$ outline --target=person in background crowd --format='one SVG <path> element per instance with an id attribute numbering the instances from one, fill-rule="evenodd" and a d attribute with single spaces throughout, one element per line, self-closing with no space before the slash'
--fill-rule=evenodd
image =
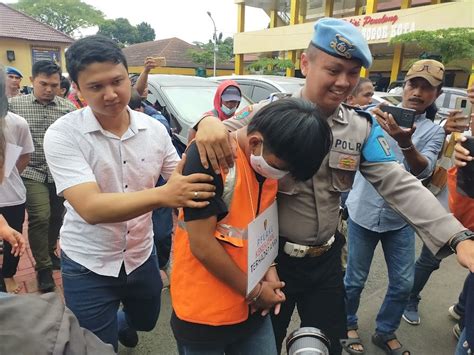
<path id="1" fill-rule="evenodd" d="M 163 208 L 154 209 L 152 216 L 153 226 L 154 242 L 157 252 L 159 266 L 161 270 L 165 270 L 167 269 L 170 258 L 171 247 L 172 243 L 173 221 L 172 209 L 167 207 L 161 207 Z M 132 92 L 129 107 L 133 110 L 144 112 L 144 105 L 141 97 L 136 89 L 132 87 Z M 151 116 L 164 125 L 164 126 L 171 137 L 171 130 L 167 119 L 161 114 L 158 113 Z M 166 182 L 161 175 L 155 187 L 163 186 Z M 163 274 L 164 271 L 161 271 L 161 274 L 164 284 L 167 280 L 167 273 Z"/>
<path id="2" fill-rule="evenodd" d="M 372 103 L 372 98 L 374 94 L 374 87 L 371 80 L 367 78 L 360 78 L 359 82 L 353 90 L 351 94 L 347 97 L 346 102 L 349 105 L 364 108 Z"/>
<path id="3" fill-rule="evenodd" d="M 373 117 L 363 111 L 341 104 L 352 91 L 359 79 L 361 66 L 370 67 L 372 59 L 368 45 L 358 29 L 343 19 L 325 18 L 316 22 L 312 41 L 301 57 L 301 70 L 306 79 L 303 88 L 292 96 L 302 97 L 316 104 L 330 124 L 333 136 L 333 145 L 327 158 L 316 175 L 304 182 L 294 182 L 287 178 L 280 179 L 278 199 L 280 246 L 277 269 L 280 278 L 285 280 L 285 293 L 287 301 L 282 304 L 280 314 L 271 317 L 279 350 L 296 305 L 301 318 L 301 325 L 320 328 L 331 340 L 330 354 L 341 354 L 342 350 L 338 339 L 347 337 L 344 301 L 345 295 L 341 262 L 341 249 L 345 239 L 336 231 L 340 202 L 340 193 L 351 189 L 355 173 L 359 170 L 385 200 L 411 224 L 433 253 L 441 258 L 450 254 L 449 244 L 455 243 L 459 262 L 466 267 L 474 262 L 474 240 L 474 235 L 443 209 L 432 194 L 420 185 L 419 181 L 399 165 L 384 138 L 383 132 Z M 197 130 L 196 141 L 203 166 L 211 165 L 215 171 L 227 171 L 233 160 L 233 152 L 229 140 L 228 130 L 234 130 L 248 124 L 255 113 L 270 101 L 266 100 L 245 109 L 223 122 L 211 116 L 201 117 L 195 126 Z"/>
<path id="4" fill-rule="evenodd" d="M 213 115 L 223 121 L 231 117 L 235 114 L 236 110 L 240 103 L 242 96 L 241 91 L 239 85 L 235 81 L 231 80 L 226 80 L 221 82 L 217 88 L 214 98 L 214 109 L 204 114 L 209 115 Z"/>
<path id="5" fill-rule="evenodd" d="M 87 102 L 86 101 L 82 96 L 80 92 L 77 89 L 76 84 L 72 83 L 69 94 L 68 93 L 67 99 L 78 109 L 83 108 L 87 106 Z"/>
<path id="6" fill-rule="evenodd" d="M 60 88 L 58 94 L 57 92 L 57 96 L 59 96 L 63 98 L 67 98 L 68 97 L 71 85 L 71 84 L 68 78 L 62 75 L 61 77 Z"/>
<path id="7" fill-rule="evenodd" d="M 15 97 L 16 96 L 20 95 L 20 87 L 21 81 L 23 77 L 22 73 L 17 69 L 13 67 L 8 66 L 5 70 L 7 76 L 6 83 L 6 94 L 7 98 Z"/>
<path id="8" fill-rule="evenodd" d="M 451 134 L 459 134 L 464 132 L 469 129 L 468 116 L 464 116 L 461 110 L 451 110 L 443 127 L 447 138 L 444 143 L 441 155 L 437 162 L 435 170 L 430 178 L 422 182 L 426 186 L 435 194 L 444 207 L 448 210 L 448 193 L 446 185 L 447 181 L 447 175 L 446 170 L 451 167 L 453 147 L 455 143 L 455 138 Z M 418 309 L 421 298 L 420 294 L 428 281 L 432 273 L 440 267 L 441 259 L 435 257 L 424 244 L 415 265 L 415 270 L 414 283 L 402 318 L 408 323 L 412 325 L 417 325 L 421 323 L 421 318 Z M 455 320 L 459 320 L 460 316 L 465 312 L 460 303 L 449 307 L 449 313 Z M 458 323 L 453 328 L 454 335 L 458 337 L 460 332 Z M 427 119 L 429 109 L 436 105 L 433 103 L 426 111 Z M 460 299 L 463 298 L 461 293 Z"/>
<path id="9" fill-rule="evenodd" d="M 448 179 L 449 195 L 449 206 L 454 215 L 465 225 L 469 228 L 474 229 L 474 148 L 472 143 L 468 150 L 460 144 L 466 141 L 467 137 L 462 137 L 455 147 L 455 168 L 450 169 Z M 460 297 L 460 301 L 457 306 L 463 309 L 463 313 L 460 322 L 461 332 L 456 350 L 456 355 L 466 355 L 471 354 L 474 347 L 474 262 L 470 266 L 470 272 L 466 280 Z M 468 98 L 474 106 L 474 83 L 468 90 Z M 472 138 L 474 135 L 474 113 L 471 113 L 471 120 L 470 129 Z"/>
<path id="10" fill-rule="evenodd" d="M 159 207 L 204 207 L 208 205 L 207 199 L 214 195 L 211 177 L 203 174 L 181 176 L 182 164 L 163 125 L 143 114 L 127 108 L 131 94 L 131 84 L 128 76 L 126 59 L 121 50 L 113 40 L 97 35 L 81 39 L 73 43 L 66 53 L 66 64 L 71 80 L 88 103 L 87 107 L 64 116 L 48 128 L 44 138 L 45 155 L 56 183 L 57 194 L 65 198 L 66 213 L 61 231 L 61 263 L 65 302 L 78 319 L 81 326 L 90 330 L 102 340 L 118 349 L 118 341 L 128 347 L 135 347 L 138 342 L 137 330 L 149 331 L 155 327 L 160 309 L 162 285 L 153 241 L 151 211 Z M 164 186 L 155 188 L 155 184 L 161 174 L 169 181 Z"/>
<path id="11" fill-rule="evenodd" d="M 221 82 L 217 88 L 214 98 L 214 108 L 203 114 L 216 117 L 223 121 L 230 118 L 235 114 L 236 110 L 240 103 L 242 96 L 239 84 L 232 80 L 226 80 Z M 190 129 L 188 135 L 188 143 L 195 138 L 196 132 L 194 129 Z"/>
<path id="12" fill-rule="evenodd" d="M 42 292 L 54 291 L 55 285 L 52 275 L 52 269 L 60 269 L 60 260 L 56 254 L 57 240 L 62 223 L 64 211 L 64 199 L 56 195 L 54 181 L 47 164 L 43 149 L 43 139 L 47 128 L 60 117 L 76 109 L 69 101 L 56 95 L 60 87 L 61 69 L 57 64 L 51 61 L 42 60 L 35 63 L 32 68 L 31 82 L 35 91 L 31 94 L 11 98 L 9 103 L 10 111 L 24 117 L 29 124 L 34 144 L 34 152 L 29 163 L 21 175 L 27 191 L 26 206 L 28 214 L 28 234 L 31 250 L 36 263 L 35 268 L 37 272 L 38 290 Z"/>
<path id="13" fill-rule="evenodd" d="M 11 115 L 8 111 L 8 103 L 6 93 L 6 76 L 3 68 L 0 64 L 0 192 L 2 192 L 5 187 L 5 180 L 9 178 L 5 178 L 5 167 L 6 147 L 7 143 L 11 143 L 11 135 L 8 131 L 12 129 L 11 124 L 6 122 L 8 115 L 10 120 Z M 5 246 L 3 259 L 4 265 L 9 260 L 20 257 L 25 252 L 26 244 L 24 239 L 20 232 L 10 226 L 2 214 L 0 208 L 0 238 L 6 243 Z M 0 277 L 0 292 L 15 291 L 17 287 L 13 286 L 13 288 L 8 289 L 3 280 L 3 277 Z M 25 150 L 29 150 L 27 146 Z M 7 123 L 9 127 L 7 129 Z"/>
<path id="14" fill-rule="evenodd" d="M 12 170 L 5 173 L 1 171 L 1 177 L 3 180 L 0 184 L 0 214 L 3 220 L 7 222 L 9 226 L 21 234 L 25 215 L 26 190 L 20 175 L 29 162 L 31 154 L 34 150 L 33 142 L 28 125 L 25 119 L 17 115 L 7 111 L 8 107 L 7 98 L 5 94 L 5 75 L 2 67 L 0 65 L 0 98 L 1 106 L 0 116 L 2 120 L 0 127 L 4 138 L 1 145 L 4 147 L 8 144 L 11 150 L 18 149 L 18 155 L 13 158 L 16 158 L 16 163 Z M 21 289 L 14 278 L 17 268 L 19 260 L 19 256 L 10 243 L 6 240 L 4 247 L 3 263 L 0 272 L 1 285 L 5 282 L 6 292 L 13 293 L 18 293 Z"/>
<path id="15" fill-rule="evenodd" d="M 232 138 L 236 145 L 237 156 L 234 170 L 226 174 L 217 174 L 210 168 L 204 168 L 200 162 L 198 150 L 194 142 L 188 147 L 184 174 L 205 173 L 212 175 L 217 192 L 208 206 L 202 209 L 185 208 L 180 215 L 173 248 L 173 263 L 171 285 L 171 296 L 173 308 L 171 323 L 180 354 L 277 354 L 269 313 L 273 307 L 278 315 L 280 304 L 286 299 L 281 289 L 285 284 L 279 280 L 275 267 L 269 267 L 263 279 L 247 294 L 247 236 L 243 235 L 249 224 L 274 203 L 277 191 L 277 179 L 289 174 L 299 181 L 304 181 L 316 173 L 329 150 L 331 143 L 331 135 L 329 126 L 312 104 L 300 99 L 279 99 L 266 106 L 257 113 L 250 124 L 233 133 Z M 315 139 L 304 139 L 310 134 Z"/>
<path id="16" fill-rule="evenodd" d="M 357 314 L 361 293 L 365 286 L 376 245 L 381 242 L 387 266 L 389 282 L 386 296 L 376 319 L 376 329 L 372 339 L 374 344 L 391 353 L 405 355 L 410 353 L 396 338 L 395 332 L 398 328 L 413 284 L 415 252 L 415 231 L 396 211 L 392 209 L 362 175 L 357 174 L 352 189 L 346 202 L 349 211 L 348 230 L 348 260 L 345 278 L 348 339 L 346 346 L 348 351 L 354 350 L 357 354 L 364 350 L 358 334 L 358 319 Z M 414 128 L 401 128 L 392 116 L 383 112 L 378 108 L 372 109 L 379 123 L 386 133 L 385 137 L 390 149 L 395 155 L 398 162 L 410 173 L 420 180 L 431 175 L 445 138 L 443 129 L 425 117 L 426 108 L 432 104 L 440 94 L 444 75 L 444 66 L 439 62 L 432 60 L 422 60 L 413 64 L 407 72 L 403 89 L 401 107 L 415 110 Z"/>

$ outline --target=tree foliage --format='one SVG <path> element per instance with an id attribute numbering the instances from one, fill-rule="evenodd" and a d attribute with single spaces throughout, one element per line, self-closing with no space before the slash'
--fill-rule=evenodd
<path id="1" fill-rule="evenodd" d="M 151 25 L 145 22 L 139 23 L 136 27 L 138 31 L 138 37 L 139 41 L 136 43 L 151 41 L 155 40 L 155 32 Z"/>
<path id="2" fill-rule="evenodd" d="M 288 68 L 294 68 L 294 65 L 291 60 L 287 59 L 283 59 L 275 57 L 276 58 L 262 58 L 250 64 L 247 68 L 252 72 L 261 72 L 262 74 L 277 75 L 284 75 L 284 71 Z"/>
<path id="3" fill-rule="evenodd" d="M 197 42 L 192 43 L 197 46 L 197 49 L 192 49 L 188 50 L 187 54 L 191 59 L 194 63 L 205 67 L 209 67 L 213 64 L 214 56 L 214 43 L 210 39 L 207 43 Z M 233 39 L 230 37 L 228 37 L 223 40 L 220 38 L 217 39 L 217 50 L 216 61 L 220 63 L 227 62 L 231 60 L 233 56 Z"/>
<path id="4" fill-rule="evenodd" d="M 390 42 L 391 44 L 398 43 L 408 43 L 415 44 L 420 48 L 432 55 L 436 55 L 440 56 L 441 60 L 445 65 L 455 60 L 470 59 L 474 58 L 474 28 L 448 28 L 432 31 L 416 31 L 400 35 L 392 38 Z"/>
<path id="5" fill-rule="evenodd" d="M 134 27 L 126 18 L 118 18 L 113 20 L 104 20 L 99 26 L 98 34 L 106 36 L 112 39 L 122 46 L 155 40 L 155 31 L 147 22 L 143 22 Z"/>
<path id="6" fill-rule="evenodd" d="M 19 0 L 17 4 L 12 4 L 13 7 L 58 30 L 66 34 L 71 36 L 76 29 L 99 25 L 104 19 L 104 15 L 101 11 L 96 9 L 92 6 L 85 3 L 80 0 Z"/>

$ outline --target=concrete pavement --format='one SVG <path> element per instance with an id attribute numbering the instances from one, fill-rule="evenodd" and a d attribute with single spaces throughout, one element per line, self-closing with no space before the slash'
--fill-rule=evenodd
<path id="1" fill-rule="evenodd" d="M 455 323 L 449 316 L 447 310 L 449 306 L 456 302 L 464 281 L 467 271 L 458 264 L 453 255 L 443 261 L 440 269 L 433 274 L 422 294 L 423 299 L 420 304 L 421 325 L 415 326 L 410 325 L 402 320 L 400 328 L 397 332 L 398 339 L 411 351 L 412 355 L 450 355 L 454 353 L 456 341 L 452 333 L 452 328 Z M 376 251 L 368 281 L 362 296 L 359 314 L 360 334 L 365 346 L 367 355 L 382 355 L 383 351 L 373 345 L 370 340 L 375 327 L 375 318 L 386 291 L 387 283 L 387 272 L 381 249 L 379 246 Z M 158 323 L 154 330 L 147 333 L 141 332 L 139 345 L 134 349 L 119 348 L 119 354 L 123 355 L 128 354 L 138 355 L 151 354 L 177 354 L 176 344 L 169 325 L 171 311 L 169 289 L 165 288 L 162 294 L 162 308 Z M 16 278 L 22 289 L 19 293 L 37 293 L 37 288 L 34 267 L 34 260 L 28 247 L 27 253 L 21 258 Z M 55 271 L 54 276 L 57 286 L 57 292 L 62 294 L 62 287 L 60 273 Z M 299 325 L 299 318 L 295 311 L 289 330 L 297 329 Z M 421 242 L 417 238 L 417 256 L 421 248 Z M 27 226 L 25 222 L 24 234 L 27 238 Z"/>
<path id="2" fill-rule="evenodd" d="M 442 262 L 440 270 L 433 274 L 422 294 L 423 298 L 420 305 L 421 324 L 417 326 L 411 326 L 402 320 L 400 328 L 397 332 L 398 339 L 410 350 L 412 355 L 453 355 L 456 342 L 451 330 L 455 323 L 450 318 L 447 310 L 449 306 L 456 302 L 464 281 L 467 271 L 457 264 L 455 257 L 452 256 Z M 366 348 L 366 355 L 383 355 L 383 351 L 372 344 L 370 339 L 375 327 L 375 318 L 386 291 L 387 283 L 387 274 L 382 252 L 380 246 L 376 252 L 367 284 L 362 296 L 359 312 L 360 323 L 360 334 Z M 158 323 L 154 330 L 148 333 L 140 333 L 140 341 L 136 349 L 128 349 L 120 347 L 119 354 L 177 354 L 176 345 L 169 325 L 170 313 L 170 306 L 169 289 L 164 289 L 162 296 L 162 309 Z M 293 330 L 299 327 L 299 320 L 296 312 L 289 329 Z M 417 256 L 421 249 L 421 241 L 417 239 Z"/>

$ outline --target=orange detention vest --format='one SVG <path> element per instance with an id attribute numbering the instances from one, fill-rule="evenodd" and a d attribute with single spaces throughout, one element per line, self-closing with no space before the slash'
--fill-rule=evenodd
<path id="1" fill-rule="evenodd" d="M 457 190 L 457 169 L 458 168 L 454 167 L 448 170 L 448 177 L 447 181 L 449 194 L 448 201 L 450 210 L 459 221 L 467 228 L 474 231 L 474 199 L 464 195 L 460 194 Z"/>
<path id="2" fill-rule="evenodd" d="M 178 225 L 173 242 L 173 264 L 171 276 L 171 295 L 173 308 L 177 316 L 182 320 L 190 322 L 215 326 L 238 324 L 248 319 L 248 306 L 244 297 L 211 274 L 191 252 L 187 233 L 183 217 L 182 209 L 178 218 Z M 259 184 L 251 167 L 242 150 L 238 147 L 238 154 L 234 166 L 224 178 L 224 188 L 223 199 L 228 207 L 228 215 L 218 222 L 215 235 L 227 253 L 243 272 L 247 273 L 247 226 L 255 219 L 255 215 L 258 204 Z M 274 202 L 277 191 L 277 180 L 266 179 L 262 188 L 260 200 L 260 211 L 262 212 Z"/>

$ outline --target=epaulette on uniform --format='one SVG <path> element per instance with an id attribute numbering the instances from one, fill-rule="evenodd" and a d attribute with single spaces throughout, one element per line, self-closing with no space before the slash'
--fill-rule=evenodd
<path id="1" fill-rule="evenodd" d="M 367 111 L 362 109 L 359 107 L 350 105 L 346 103 L 342 103 L 342 105 L 349 109 L 354 110 L 356 113 L 365 118 L 372 124 L 373 120 L 373 118 L 371 114 Z"/>

